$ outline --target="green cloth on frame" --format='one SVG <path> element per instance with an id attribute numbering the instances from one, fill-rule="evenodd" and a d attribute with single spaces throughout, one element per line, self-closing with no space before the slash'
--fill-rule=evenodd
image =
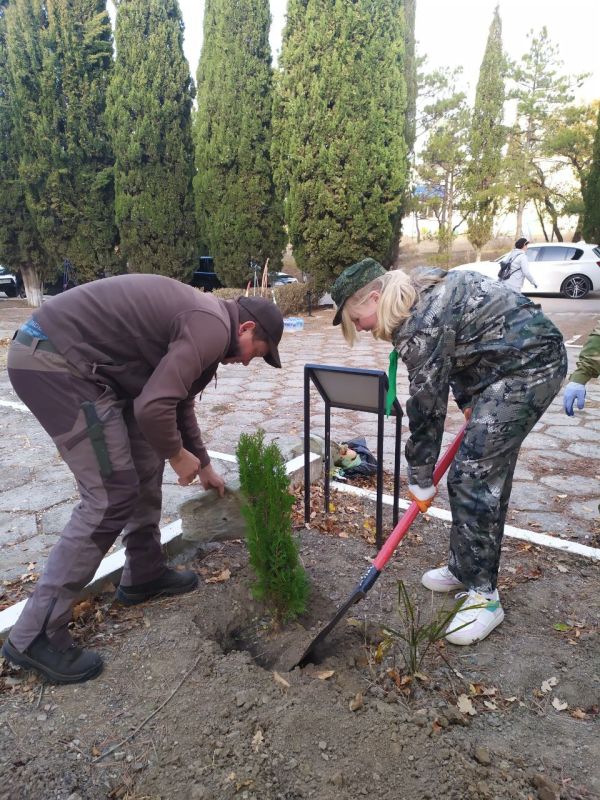
<path id="1" fill-rule="evenodd" d="M 397 350 L 393 349 L 390 354 L 389 358 L 388 379 L 388 388 L 386 398 L 386 416 L 389 417 L 393 407 L 394 401 L 396 398 L 396 382 L 397 372 L 398 354 Z"/>

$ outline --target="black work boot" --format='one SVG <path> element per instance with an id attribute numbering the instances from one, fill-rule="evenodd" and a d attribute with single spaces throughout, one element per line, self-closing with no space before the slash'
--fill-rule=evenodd
<path id="1" fill-rule="evenodd" d="M 189 592 L 196 588 L 198 583 L 198 575 L 192 571 L 178 571 L 167 568 L 161 577 L 145 583 L 125 587 L 119 586 L 117 592 L 117 600 L 126 605 L 134 605 L 155 597 L 176 595 Z"/>
<path id="2" fill-rule="evenodd" d="M 71 644 L 66 650 L 60 650 L 53 646 L 46 635 L 42 632 L 23 653 L 18 651 L 8 638 L 4 643 L 1 654 L 11 663 L 27 669 L 33 669 L 48 681 L 52 683 L 74 683 L 87 681 L 99 675 L 103 668 L 102 658 L 95 652 L 83 649 Z"/>

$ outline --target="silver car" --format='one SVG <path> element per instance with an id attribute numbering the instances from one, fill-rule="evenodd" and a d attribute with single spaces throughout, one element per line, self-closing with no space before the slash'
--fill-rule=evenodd
<path id="1" fill-rule="evenodd" d="M 580 299 L 587 296 L 590 291 L 600 291 L 600 246 L 582 242 L 574 243 L 530 243 L 526 252 L 530 269 L 537 285 L 537 289 L 526 281 L 523 288 L 524 294 L 559 294 L 572 299 Z M 461 265 L 454 269 L 475 271 L 496 279 L 500 266 L 499 262 L 507 257 L 507 252 L 495 261 L 484 261 Z"/>

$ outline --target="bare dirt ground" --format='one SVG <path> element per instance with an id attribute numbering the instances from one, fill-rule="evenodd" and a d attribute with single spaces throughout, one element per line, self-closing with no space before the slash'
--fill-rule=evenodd
<path id="1" fill-rule="evenodd" d="M 507 619 L 487 640 L 473 647 L 433 646 L 422 664 L 422 677 L 411 680 L 405 672 L 399 641 L 384 653 L 382 624 L 403 629 L 397 606 L 397 580 L 402 579 L 425 620 L 448 599 L 428 593 L 419 583 L 422 571 L 445 560 L 448 524 L 419 518 L 367 597 L 333 631 L 316 664 L 287 672 L 289 666 L 355 587 L 374 552 L 371 544 L 373 508 L 333 493 L 334 521 L 315 512 L 309 530 L 299 523 L 302 559 L 313 585 L 307 615 L 276 633 L 250 595 L 251 576 L 243 542 L 216 545 L 188 559 L 202 579 L 194 594 L 126 609 L 112 603 L 111 592 L 75 608 L 77 637 L 103 654 L 107 667 L 98 679 L 79 686 L 52 687 L 4 665 L 1 679 L 0 797 L 12 800 L 98 800 L 108 798 L 147 800 L 242 798 L 246 800 L 346 799 L 375 795 L 379 798 L 501 800 L 512 798 L 551 800 L 600 797 L 598 746 L 600 699 L 599 564 L 520 543 L 506 543 L 499 585 Z"/>

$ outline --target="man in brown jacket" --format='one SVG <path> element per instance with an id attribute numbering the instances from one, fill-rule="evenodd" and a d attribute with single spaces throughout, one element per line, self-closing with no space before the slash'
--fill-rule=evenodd
<path id="1" fill-rule="evenodd" d="M 198 582 L 193 571 L 178 572 L 166 566 L 160 543 L 161 491 L 164 462 L 168 459 L 182 486 L 190 483 L 198 476 L 203 487 L 225 492 L 223 478 L 212 468 L 194 412 L 195 396 L 208 385 L 221 363 L 247 363 L 259 356 L 272 366 L 281 367 L 277 348 L 283 332 L 283 317 L 274 304 L 258 297 L 224 301 L 164 276 L 135 274 L 102 279 L 76 288 L 47 301 L 15 335 L 8 354 L 8 374 L 17 394 L 42 424 L 75 476 L 81 497 L 59 540 L 49 554 L 47 565 L 1 653 L 12 663 L 35 669 L 52 682 L 80 682 L 99 675 L 104 664 L 98 654 L 74 646 L 68 628 L 73 600 L 94 575 L 99 563 L 122 530 L 127 557 L 117 594 L 122 603 L 135 604 L 158 595 L 175 595 L 193 590 Z"/>

